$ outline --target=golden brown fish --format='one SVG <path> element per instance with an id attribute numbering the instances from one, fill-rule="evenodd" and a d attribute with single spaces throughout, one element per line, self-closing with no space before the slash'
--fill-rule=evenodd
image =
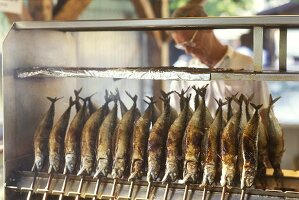
<path id="1" fill-rule="evenodd" d="M 63 150 L 64 140 L 68 125 L 72 106 L 77 102 L 73 101 L 71 96 L 69 100 L 69 105 L 65 112 L 62 115 L 58 120 L 53 128 L 50 133 L 49 140 L 49 166 L 48 173 L 51 173 L 53 169 L 56 173 L 58 171 L 62 160 L 61 157 L 63 154 Z"/>
<path id="2" fill-rule="evenodd" d="M 55 102 L 62 98 L 56 98 L 47 97 L 47 99 L 51 101 L 51 105 L 49 109 L 42 119 L 39 123 L 35 131 L 34 136 L 34 153 L 35 159 L 34 164 L 32 170 L 36 169 L 39 171 L 43 168 L 44 162 L 49 153 L 48 148 L 49 139 L 49 135 L 51 131 L 53 125 L 53 121 L 55 112 Z"/>
<path id="3" fill-rule="evenodd" d="M 284 147 L 284 136 L 282 128 L 280 124 L 273 111 L 273 105 L 276 101 L 280 99 L 280 97 L 276 98 L 273 101 L 272 95 L 270 95 L 269 104 L 268 108 L 267 108 L 263 118 L 264 118 L 267 129 L 268 137 L 269 137 L 268 144 L 268 149 L 269 159 L 272 166 L 274 170 L 273 174 L 275 178 L 279 178 L 283 176 L 283 174 L 280 166 L 283 154 L 285 150 Z"/>
<path id="4" fill-rule="evenodd" d="M 258 137 L 259 115 L 259 109 L 263 106 L 261 105 L 257 105 L 257 106 L 251 103 L 252 107 L 256 108 L 254 114 L 251 118 L 245 127 L 243 132 L 242 139 L 242 151 L 244 163 L 243 166 L 241 181 L 241 189 L 243 189 L 246 187 L 250 187 L 252 186 L 257 172 L 258 158 Z"/>
<path id="5" fill-rule="evenodd" d="M 144 100 L 148 105 L 148 106 L 144 113 L 138 120 L 135 125 L 134 129 L 133 138 L 133 148 L 131 166 L 131 174 L 129 178 L 129 180 L 136 178 L 141 178 L 144 172 L 145 163 L 147 160 L 146 149 L 147 151 L 147 145 L 151 123 L 155 123 L 156 119 L 157 121 L 158 114 L 156 113 L 155 104 L 156 103 L 153 99 L 153 97 L 146 97 L 149 98 L 150 102 L 148 102 Z"/>
<path id="6" fill-rule="evenodd" d="M 139 118 L 140 117 L 140 113 L 138 109 L 136 107 L 137 96 L 132 97 L 128 92 L 126 92 L 127 94 L 133 101 L 134 102 L 132 106 L 124 115 L 119 124 L 119 126 L 116 134 L 114 159 L 112 171 L 112 177 L 115 178 L 121 178 L 125 175 L 127 168 L 128 165 L 129 167 L 130 150 L 131 138 L 133 131 L 134 124 L 135 120 Z"/>
<path id="7" fill-rule="evenodd" d="M 238 110 L 228 122 L 223 131 L 221 138 L 221 151 L 222 169 L 221 178 L 220 182 L 221 186 L 231 186 L 233 183 L 234 178 L 237 171 L 237 161 L 239 142 L 238 134 L 239 132 L 240 122 L 242 114 L 242 108 L 243 96 L 242 94 L 237 102 L 239 104 L 239 108 Z"/>
<path id="8" fill-rule="evenodd" d="M 83 107 L 82 105 L 80 109 L 77 113 L 72 120 L 66 135 L 65 138 L 64 144 L 65 162 L 64 174 L 68 173 L 66 172 L 72 173 L 76 168 L 77 162 L 80 157 L 80 145 L 82 130 L 86 120 L 87 104 L 87 102 L 88 98 L 87 98 L 83 100 L 84 102 Z"/>
<path id="9" fill-rule="evenodd" d="M 224 104 L 220 98 L 218 102 L 215 98 L 218 105 L 218 107 L 216 111 L 215 118 L 209 129 L 207 133 L 207 142 L 204 150 L 202 151 L 206 151 L 205 158 L 203 174 L 202 186 L 210 185 L 214 183 L 220 160 L 218 156 L 220 151 L 220 138 L 223 125 L 223 115 L 222 106 L 226 104 L 225 102 Z"/>
<path id="10" fill-rule="evenodd" d="M 79 176 L 80 175 L 85 172 L 88 174 L 90 174 L 92 170 L 94 165 L 96 144 L 98 131 L 104 119 L 109 112 L 109 109 L 108 104 L 110 103 L 111 99 L 108 95 L 108 91 L 106 89 L 105 94 L 105 104 L 94 112 L 93 113 L 86 122 L 83 128 L 81 140 L 81 164 L 80 169 L 77 175 Z M 90 96 L 87 101 L 90 102 Z"/>
<path id="11" fill-rule="evenodd" d="M 176 181 L 179 176 L 179 166 L 182 161 L 183 163 L 183 153 L 182 148 L 183 138 L 187 124 L 192 116 L 192 111 L 189 105 L 190 97 L 191 99 L 191 94 L 187 97 L 183 96 L 184 92 L 180 94 L 182 110 L 181 112 L 176 119 L 172 124 L 169 129 L 168 134 L 166 145 L 167 150 L 166 167 L 165 174 L 161 182 L 165 182 L 169 181 L 173 182 Z"/>
<path id="12" fill-rule="evenodd" d="M 197 97 L 201 96 L 201 101 L 199 101 L 199 105 L 193 114 L 187 125 L 186 130 L 184 141 L 185 158 L 184 159 L 184 177 L 183 179 L 184 183 L 190 181 L 194 183 L 197 179 L 199 174 L 198 170 L 199 170 L 201 162 L 200 160 L 201 150 L 202 139 L 203 139 L 205 133 L 206 121 L 206 108 L 205 104 L 206 86 L 196 91 L 199 95 Z"/>
<path id="13" fill-rule="evenodd" d="M 150 132 L 148 143 L 148 169 L 147 178 L 148 182 L 151 182 L 152 180 L 156 180 L 163 169 L 160 168 L 165 164 L 165 150 L 168 130 L 173 122 L 177 117 L 177 113 L 170 105 L 170 98 L 169 96 L 172 92 L 167 93 L 167 94 L 163 91 L 161 91 L 162 97 L 161 99 L 164 103 L 164 109 L 154 125 L 153 126 L 152 130 Z"/>

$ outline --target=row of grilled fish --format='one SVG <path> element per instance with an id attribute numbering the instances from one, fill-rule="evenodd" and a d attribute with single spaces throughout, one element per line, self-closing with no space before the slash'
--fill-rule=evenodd
<path id="1" fill-rule="evenodd" d="M 275 177 L 282 177 L 280 165 L 284 149 L 283 132 L 273 112 L 272 106 L 279 98 L 273 100 L 271 94 L 268 107 L 259 113 L 260 105 L 251 104 L 255 109 L 254 113 L 250 112 L 249 105 L 253 95 L 247 99 L 244 95 L 228 97 L 226 102 L 217 99 L 218 108 L 213 119 L 205 103 L 206 86 L 201 88 L 193 88 L 196 93 L 194 100 L 195 108 L 194 112 L 190 107 L 189 103 L 191 96 L 186 94 L 188 89 L 180 93 L 176 92 L 180 97 L 180 114 L 170 104 L 170 95 L 174 92 L 166 93 L 161 91 L 164 108 L 161 113 L 156 106 L 153 98 L 149 97 L 148 107 L 142 115 L 136 106 L 137 96 L 128 95 L 133 101 L 132 107 L 128 110 L 119 97 L 118 91 L 114 94 L 106 92 L 104 105 L 98 108 L 91 102 L 91 96 L 83 99 L 83 106 L 79 101 L 79 91 L 75 91 L 76 97 L 75 102 L 70 97 L 69 106 L 52 129 L 55 109 L 54 104 L 59 98 L 47 98 L 52 102 L 49 110 L 43 118 L 35 132 L 34 139 L 35 160 L 34 169 L 41 170 L 47 155 L 49 159 L 49 173 L 58 171 L 61 164 L 65 162 L 64 173 L 74 173 L 80 157 L 81 163 L 78 175 L 91 173 L 96 165 L 95 177 L 100 176 L 107 176 L 110 171 L 113 178 L 122 178 L 126 176 L 126 172 L 130 171 L 129 180 L 142 177 L 147 168 L 147 178 L 148 182 L 162 178 L 162 182 L 175 181 L 182 178 L 184 182 L 197 182 L 202 174 L 202 185 L 204 186 L 215 183 L 220 179 L 221 186 L 230 186 L 234 183 L 235 177 L 241 176 L 241 187 L 250 187 L 253 183 L 257 173 L 260 178 L 264 176 L 268 158 L 274 170 Z M 67 131 L 72 105 L 76 105 L 77 113 L 71 122 Z M 239 104 L 239 108 L 234 114 L 231 105 L 233 100 Z M 227 116 L 225 120 L 222 108 L 226 103 L 228 106 Z M 119 121 L 117 114 L 118 110 L 118 101 L 120 105 L 122 117 Z M 114 101 L 113 109 L 109 110 L 109 104 Z"/>

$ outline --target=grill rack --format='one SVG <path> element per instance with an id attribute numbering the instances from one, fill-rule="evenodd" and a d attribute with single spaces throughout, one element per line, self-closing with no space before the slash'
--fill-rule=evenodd
<path id="1" fill-rule="evenodd" d="M 162 182 L 156 181 L 152 182 L 148 188 L 148 182 L 144 180 L 136 180 L 132 182 L 122 179 L 115 180 L 108 177 L 100 177 L 99 179 L 95 179 L 91 176 L 84 176 L 68 175 L 68 179 L 65 179 L 66 175 L 58 173 L 53 174 L 51 181 L 49 181 L 49 174 L 44 172 L 18 171 L 6 184 L 6 189 L 19 193 L 26 193 L 31 192 L 36 195 L 37 194 L 43 195 L 43 197 L 53 195 L 57 196 L 58 195 L 65 197 L 75 197 L 75 199 L 83 198 L 104 199 L 162 199 L 166 199 L 170 196 L 175 195 L 177 199 L 190 199 L 202 197 L 204 188 L 202 188 L 197 184 L 188 184 L 186 187 L 184 184 L 176 183 L 163 184 Z M 290 198 L 299 199 L 299 191 L 293 191 L 290 189 L 285 191 L 279 190 L 267 190 L 248 188 L 246 191 L 247 199 L 249 195 L 253 199 L 257 198 L 262 199 L 286 199 Z M 222 188 L 221 186 L 206 187 L 208 199 L 220 199 Z M 240 199 L 241 188 L 232 187 L 234 188 L 226 189 L 226 195 L 231 199 Z M 298 181 L 298 179 L 284 177 L 283 182 L 284 184 L 290 181 Z M 272 177 L 267 177 L 267 182 L 271 182 Z M 65 187 L 64 192 L 59 192 L 64 187 Z M 63 186 L 64 179 L 66 181 L 65 185 Z"/>

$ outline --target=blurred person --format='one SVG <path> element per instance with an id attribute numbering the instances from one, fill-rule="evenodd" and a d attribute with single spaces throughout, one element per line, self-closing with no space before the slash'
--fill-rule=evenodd
<path id="1" fill-rule="evenodd" d="M 222 44 L 216 37 L 213 30 L 200 30 L 176 30 L 171 32 L 171 35 L 176 44 L 176 47 L 183 50 L 188 54 L 192 56 L 192 58 L 188 63 L 188 67 L 216 69 L 231 70 L 245 70 L 254 71 L 253 60 L 251 57 L 238 53 L 230 46 Z M 215 99 L 228 97 L 237 93 L 241 94 L 241 93 L 248 97 L 254 93 L 253 103 L 258 104 L 263 104 L 265 108 L 268 105 L 269 91 L 265 82 L 259 81 L 239 81 L 218 80 L 214 81 L 208 81 L 209 84 L 206 96 L 206 104 L 213 116 L 215 113 L 217 106 Z M 190 0 L 188 4 L 175 10 L 172 17 L 176 18 L 185 17 L 208 17 L 201 4 Z M 172 81 L 170 85 L 170 90 L 180 91 L 181 89 L 185 89 L 189 86 L 200 87 L 208 83 L 205 81 Z M 179 100 L 177 96 L 170 101 L 172 105 L 178 108 L 179 106 Z"/>

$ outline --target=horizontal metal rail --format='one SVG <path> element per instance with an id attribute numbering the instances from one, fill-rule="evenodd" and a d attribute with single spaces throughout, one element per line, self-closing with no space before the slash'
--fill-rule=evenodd
<path id="1" fill-rule="evenodd" d="M 290 28 L 299 28 L 299 15 L 287 16 L 269 16 L 265 15 L 263 16 L 237 17 L 223 17 L 189 18 L 176 18 L 142 19 L 120 20 L 108 20 L 86 21 L 72 21 L 62 22 L 56 21 L 46 22 L 34 21 L 30 22 L 26 21 L 16 22 L 13 27 L 14 29 L 21 30 L 31 30 L 35 29 L 40 30 L 50 30 L 73 31 L 121 31 L 144 30 L 161 30 L 184 29 L 207 28 L 250 28 L 257 26 L 271 28 L 287 27 Z"/>

